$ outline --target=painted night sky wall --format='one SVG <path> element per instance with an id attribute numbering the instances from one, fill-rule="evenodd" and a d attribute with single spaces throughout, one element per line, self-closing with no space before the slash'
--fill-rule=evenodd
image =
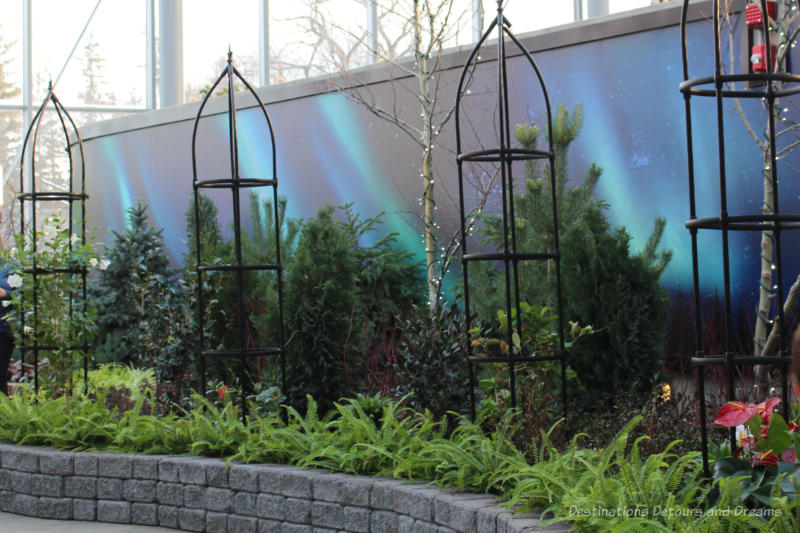
<path id="1" fill-rule="evenodd" d="M 683 224 L 689 218 L 684 103 L 677 86 L 682 82 L 678 26 L 542 52 L 534 55 L 547 84 L 553 106 L 583 104 L 584 126 L 570 153 L 570 175 L 581 180 L 593 161 L 604 169 L 597 193 L 609 203 L 608 217 L 614 226 L 625 226 L 632 235 L 634 249 L 643 246 L 657 215 L 669 219 L 663 244 L 676 253 L 662 280 L 669 287 L 691 288 L 691 259 L 689 235 Z M 419 180 L 419 150 L 402 132 L 376 118 L 338 94 L 326 94 L 267 105 L 277 137 L 277 164 L 280 195 L 288 197 L 288 216 L 310 217 L 326 202 L 337 204 L 353 201 L 355 210 L 366 217 L 386 210 L 384 230 L 399 232 L 399 244 L 423 257 L 416 203 L 422 189 Z M 90 226 L 122 228 L 122 210 L 138 199 L 149 205 L 153 222 L 163 228 L 167 245 L 176 260 L 186 251 L 184 214 L 191 197 L 191 120 L 91 139 L 86 144 Z M 760 207 L 760 154 L 732 107 L 727 114 L 726 142 L 731 213 L 756 213 Z M 694 98 L 693 102 L 700 216 L 718 215 L 716 126 L 713 100 Z M 271 159 L 266 131 L 259 110 L 247 109 L 237 112 L 240 146 L 240 166 L 243 177 L 270 177 Z M 227 117 L 219 115 L 205 119 L 200 128 L 200 179 L 228 176 Z M 455 145 L 451 122 L 436 151 L 436 165 L 443 179 L 438 201 L 444 236 L 455 230 L 456 169 L 452 152 Z M 510 61 L 512 100 L 518 122 L 540 121 L 544 114 L 534 76 L 518 57 Z M 754 291 L 758 276 L 758 235 L 732 235 L 733 284 L 740 297 Z M 689 26 L 689 39 L 693 78 L 711 74 L 710 24 L 700 21 Z M 721 283 L 720 234 L 706 231 L 700 242 L 704 257 L 702 279 L 709 291 Z M 479 130 L 493 141 L 492 98 L 477 98 L 464 105 L 478 115 Z M 782 167 L 784 198 L 781 211 L 800 211 L 796 174 Z M 475 95 L 492 89 L 494 73 L 488 69 L 480 69 L 473 86 Z M 790 232 L 784 240 L 785 265 L 800 265 Z M 419 113 L 410 95 L 400 91 L 400 106 L 411 120 Z M 445 73 L 446 100 L 453 101 L 457 70 Z M 377 98 L 390 103 L 393 94 L 387 83 L 374 88 Z M 229 200 L 216 196 L 224 225 L 230 217 Z M 757 106 L 745 107 L 751 118 L 757 116 Z M 99 235 L 100 241 L 111 242 L 111 237 Z M 786 161 L 799 169 L 800 162 Z"/>

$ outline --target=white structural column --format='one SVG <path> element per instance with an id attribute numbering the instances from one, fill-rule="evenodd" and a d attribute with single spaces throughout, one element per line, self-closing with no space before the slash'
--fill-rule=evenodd
<path id="1" fill-rule="evenodd" d="M 22 89 L 23 105 L 23 136 L 30 126 L 33 118 L 32 105 L 33 80 L 32 71 L 32 11 L 31 0 L 23 0 L 23 26 L 22 30 L 23 48 L 23 85 Z M 18 170 L 19 159 L 16 159 L 14 166 L 18 168 L 10 169 L 6 176 L 10 176 L 12 172 Z M 30 169 L 33 157 L 28 157 L 26 168 Z M 28 191 L 32 190 L 32 182 L 30 181 L 26 184 Z M 28 179 L 32 180 L 32 173 L 28 171 Z M 22 155 L 21 150 L 18 154 Z M 22 150 L 22 144 L 19 149 Z"/>
<path id="2" fill-rule="evenodd" d="M 146 0 L 146 109 L 155 109 L 156 105 L 156 50 L 155 27 L 155 0 Z"/>
<path id="3" fill-rule="evenodd" d="M 378 51 L 378 21 L 376 0 L 367 0 L 367 21 L 368 41 L 368 45 L 370 49 L 368 59 L 368 63 L 371 64 L 375 63 Z"/>
<path id="4" fill-rule="evenodd" d="M 473 15 L 472 20 L 473 38 L 473 42 L 479 41 L 483 33 L 484 15 L 483 0 L 472 0 L 472 13 Z"/>
<path id="5" fill-rule="evenodd" d="M 23 26 L 22 30 L 23 50 L 23 86 L 22 90 L 23 102 L 23 127 L 26 132 L 32 120 L 32 93 L 33 89 L 32 78 L 32 35 L 31 12 L 31 0 L 23 0 Z"/>
<path id="6" fill-rule="evenodd" d="M 183 61 L 182 0 L 159 0 L 158 56 L 159 62 L 159 109 L 183 103 Z"/>
<path id="7" fill-rule="evenodd" d="M 270 58 L 269 35 L 269 0 L 259 0 L 259 62 L 260 84 L 262 87 L 270 85 Z"/>
<path id="8" fill-rule="evenodd" d="M 588 0 L 587 4 L 588 10 L 588 18 L 596 17 L 600 16 L 607 15 L 609 11 L 609 4 L 608 0 Z"/>

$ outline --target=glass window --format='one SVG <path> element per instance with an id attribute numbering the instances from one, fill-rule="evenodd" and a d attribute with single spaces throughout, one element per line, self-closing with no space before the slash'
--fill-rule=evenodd
<path id="1" fill-rule="evenodd" d="M 0 104 L 13 105 L 22 104 L 22 58 L 23 54 L 22 47 L 22 2 L 14 2 L 6 1 L 0 3 Z"/>
<path id="2" fill-rule="evenodd" d="M 616 13 L 653 5 L 651 4 L 655 3 L 651 0 L 609 0 L 609 13 Z M 661 0 L 665 2 L 670 0 Z"/>
<path id="3" fill-rule="evenodd" d="M 33 101 L 38 102 L 46 95 L 48 81 L 57 81 L 56 92 L 66 107 L 82 105 L 113 105 L 131 107 L 144 106 L 146 81 L 145 55 L 146 47 L 146 19 L 144 2 L 101 2 L 87 27 L 87 23 L 98 2 L 94 0 L 73 0 L 69 2 L 32 2 L 32 56 L 34 76 Z M 69 56 L 84 27 L 86 31 L 71 56 Z"/>
<path id="4" fill-rule="evenodd" d="M 270 4 L 270 42 L 271 78 L 276 83 L 336 72 L 341 68 L 348 69 L 356 68 L 367 64 L 369 55 L 367 27 L 367 11 L 365 2 L 358 0 L 304 0 L 300 2 L 274 2 Z M 379 9 L 379 24 L 383 16 Z"/>
<path id="5" fill-rule="evenodd" d="M 565 0 L 556 1 L 550 0 L 508 0 L 504 5 L 504 15 L 512 25 L 511 29 L 517 35 L 527 32 L 574 22 L 574 2 Z M 497 0 L 483 0 L 485 21 L 484 28 L 488 26 L 489 21 L 496 17 L 497 9 Z"/>
<path id="6" fill-rule="evenodd" d="M 183 41 L 185 102 L 201 100 L 207 89 L 216 79 L 226 64 L 228 49 L 233 52 L 234 63 L 237 69 L 252 86 L 259 86 L 259 2 L 255 0 L 228 2 L 220 2 L 216 0 L 193 0 L 183 2 Z M 275 4 L 285 3 L 272 1 L 269 6 L 271 10 Z"/>
<path id="7" fill-rule="evenodd" d="M 3 187 L 2 199 L 0 203 L 8 203 L 13 197 L 14 186 L 18 186 L 19 169 L 18 165 L 17 154 L 22 141 L 22 111 L 7 110 L 7 111 L 0 110 L 0 175 L 3 183 L 8 185 L 8 187 Z M 0 215 L 0 224 L 3 220 L 3 215 Z M 11 187 L 10 192 L 5 190 Z"/>
<path id="8" fill-rule="evenodd" d="M 444 35 L 444 47 L 453 47 L 472 43 L 472 25 L 473 21 L 472 12 L 472 0 L 453 0 L 448 17 L 448 29 Z M 435 3 L 430 4 L 435 7 Z M 443 11 L 441 16 L 445 16 Z"/>

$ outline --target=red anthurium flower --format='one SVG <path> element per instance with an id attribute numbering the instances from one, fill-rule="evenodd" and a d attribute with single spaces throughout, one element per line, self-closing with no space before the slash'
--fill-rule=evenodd
<path id="1" fill-rule="evenodd" d="M 218 392 L 220 399 L 224 399 L 228 388 L 226 385 L 223 385 L 218 391 Z"/>
<path id="2" fill-rule="evenodd" d="M 757 405 L 758 411 L 762 418 L 762 420 L 766 425 L 769 421 L 770 415 L 781 401 L 780 397 L 772 397 Z"/>
<path id="3" fill-rule="evenodd" d="M 768 451 L 758 453 L 753 456 L 753 465 L 759 465 L 776 466 L 779 461 L 779 457 L 774 454 L 772 450 L 766 450 Z"/>
<path id="4" fill-rule="evenodd" d="M 783 452 L 780 457 L 781 461 L 787 462 L 788 463 L 795 464 L 797 460 L 796 452 L 794 448 L 790 447 Z"/>
<path id="5" fill-rule="evenodd" d="M 752 404 L 746 404 L 739 402 L 729 401 L 720 408 L 715 423 L 725 427 L 735 427 L 746 423 L 754 416 L 758 413 L 758 409 L 756 405 Z"/>

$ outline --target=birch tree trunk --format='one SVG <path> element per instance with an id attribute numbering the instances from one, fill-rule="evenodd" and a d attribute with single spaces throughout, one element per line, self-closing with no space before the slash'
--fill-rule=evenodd
<path id="1" fill-rule="evenodd" d="M 423 148 L 421 171 L 421 177 L 423 184 L 423 223 L 429 308 L 432 314 L 436 312 L 438 305 L 440 286 L 438 279 L 437 245 L 435 230 L 435 212 L 436 208 L 434 196 L 433 161 L 432 151 L 434 138 L 430 106 L 433 100 L 430 93 L 430 77 L 428 51 L 423 48 L 423 16 L 421 9 L 420 0 L 414 0 L 414 32 L 415 68 L 419 84 L 420 115 L 422 122 L 422 127 L 420 133 L 420 143 Z"/>

